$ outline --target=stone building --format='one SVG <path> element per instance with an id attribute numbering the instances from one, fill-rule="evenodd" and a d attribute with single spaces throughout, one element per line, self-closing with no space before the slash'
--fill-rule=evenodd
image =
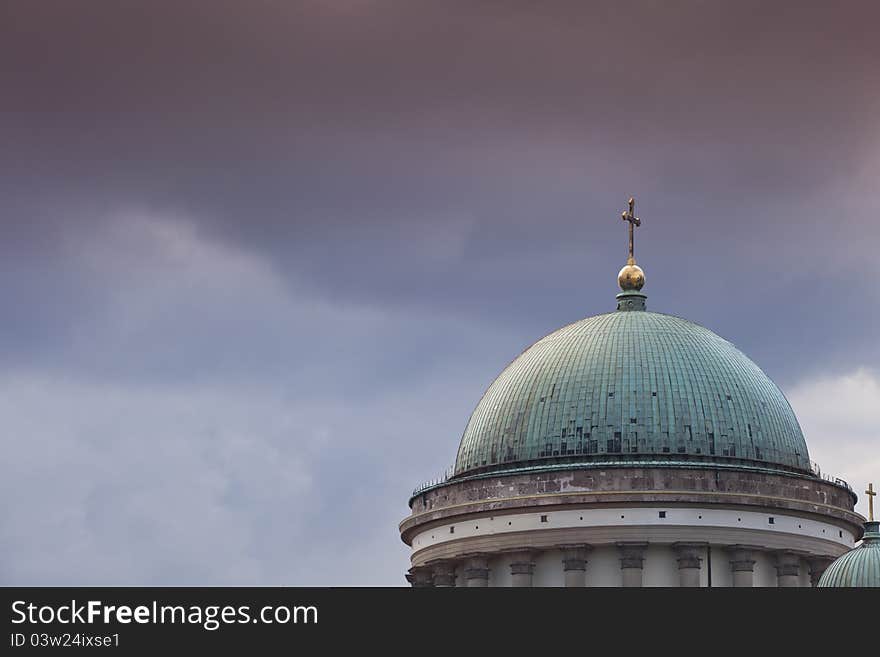
<path id="1" fill-rule="evenodd" d="M 681 318 L 647 310 L 643 273 L 633 257 L 633 227 L 640 224 L 631 202 L 622 218 L 629 222 L 630 249 L 627 263 L 619 273 L 616 310 L 572 323 L 537 341 L 509 364 L 488 388 L 467 423 L 453 468 L 445 479 L 415 490 L 410 500 L 411 514 L 400 523 L 401 539 L 412 548 L 408 581 L 417 586 L 815 586 L 826 567 L 862 537 L 864 519 L 853 511 L 857 497 L 846 482 L 821 475 L 811 460 L 800 426 L 784 395 L 762 370 L 731 343 L 707 329 Z"/>

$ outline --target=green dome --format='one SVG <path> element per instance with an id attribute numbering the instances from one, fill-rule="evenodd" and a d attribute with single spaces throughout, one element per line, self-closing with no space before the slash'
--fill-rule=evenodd
<path id="1" fill-rule="evenodd" d="M 865 526 L 865 533 L 860 546 L 843 555 L 837 559 L 825 570 L 818 583 L 818 587 L 880 587 L 880 522 L 868 522 Z"/>
<path id="2" fill-rule="evenodd" d="M 623 292 L 617 311 L 590 317 L 556 330 L 527 349 L 493 381 L 474 411 L 461 439 L 453 475 L 566 463 L 590 464 L 643 461 L 662 465 L 687 461 L 810 472 L 810 462 L 805 440 L 794 413 L 781 391 L 753 362 L 729 342 L 703 327 L 675 316 L 644 311 L 644 295 Z"/>

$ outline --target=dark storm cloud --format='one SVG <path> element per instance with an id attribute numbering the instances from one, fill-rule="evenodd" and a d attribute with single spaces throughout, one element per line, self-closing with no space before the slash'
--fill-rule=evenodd
<path id="1" fill-rule="evenodd" d="M 637 195 L 637 257 L 648 273 L 649 307 L 701 322 L 734 342 L 784 385 L 820 373 L 845 373 L 880 362 L 876 250 L 880 204 L 880 45 L 875 34 L 880 12 L 874 2 L 446 2 L 342 0 L 335 2 L 6 2 L 0 10 L 0 352 L 8 427 L 42 437 L 22 452 L 17 484 L 60 472 L 32 465 L 57 434 L 72 459 L 103 453 L 91 441 L 119 441 L 129 449 L 109 453 L 137 478 L 173 458 L 178 440 L 188 445 L 166 488 L 194 498 L 186 513 L 211 512 L 197 528 L 153 510 L 136 493 L 114 505 L 101 503 L 105 488 L 120 496 L 126 482 L 98 470 L 61 520 L 86 536 L 67 556 L 75 560 L 109 540 L 119 519 L 132 513 L 161 537 L 173 531 L 182 541 L 134 578 L 171 584 L 188 570 L 201 583 L 227 580 L 228 563 L 244 563 L 239 581 L 310 581 L 325 559 L 352 559 L 343 549 L 355 534 L 383 552 L 410 486 L 448 465 L 467 415 L 485 385 L 524 346 L 568 321 L 613 308 L 616 272 L 624 260 L 625 230 L 618 217 L 628 195 Z M 0 537 L 17 555 L 1 579 L 37 581 L 43 553 L 12 541 L 13 518 Z M 264 510 L 263 472 L 282 495 L 302 497 L 286 529 Z M 236 533 L 216 563 L 196 567 L 199 540 L 227 525 Z M 114 568 L 85 570 L 97 581 L 113 581 L 112 570 L 131 568 L 118 537 L 103 556 Z M 261 534 L 309 555 L 297 566 L 253 537 Z M 69 396 L 83 407 L 62 403 L 36 426 L 23 414 Z M 252 462 L 238 457 L 241 441 L 270 455 Z M 194 491 L 186 468 L 203 468 L 208 479 Z M 161 433 L 154 463 L 139 443 Z M 278 419 L 288 405 L 296 409 L 295 431 Z M 403 558 L 377 570 L 399 580 Z M 232 457 L 212 462 L 211 440 Z M 280 464 L 286 458 L 298 473 L 288 481 Z M 300 452 L 277 446 L 287 440 L 309 447 Z M 41 510 L 60 503 L 48 493 Z M 105 405 L 105 385 L 118 391 Z"/>
<path id="2" fill-rule="evenodd" d="M 871 26 L 878 13 L 871 3 L 614 3 L 433 3 L 405 2 L 287 3 L 176 3 L 172 5 L 96 2 L 50 8 L 26 2 L 8 9 L 3 45 L 7 183 L 29 181 L 33 174 L 57 174 L 62 189 L 131 193 L 209 206 L 240 231 L 272 239 L 274 230 L 317 222 L 346 227 L 357 219 L 392 226 L 418 210 L 499 203 L 503 210 L 520 205 L 497 197 L 521 186 L 547 197 L 562 191 L 570 204 L 582 185 L 599 189 L 619 177 L 656 179 L 657 188 L 738 200 L 745 190 L 761 194 L 849 173 L 872 144 L 863 138 L 878 107 L 877 45 Z M 245 220 L 235 212 L 256 207 L 261 211 Z"/>
<path id="3" fill-rule="evenodd" d="M 548 281 L 568 299 L 583 290 L 590 298 L 607 289 L 622 241 L 613 218 L 628 193 L 638 192 L 645 216 L 651 216 L 652 271 L 681 280 L 692 240 L 711 245 L 794 238 L 771 225 L 823 221 L 838 211 L 876 236 L 876 229 L 855 217 L 858 211 L 826 196 L 811 218 L 785 211 L 814 189 L 852 176 L 877 147 L 875 116 L 880 109 L 878 47 L 870 28 L 878 14 L 873 3 L 642 2 L 628 3 L 431 3 L 407 2 L 150 4 L 97 2 L 49 9 L 29 3 L 10 8 L 4 36 L 4 191 L 25 207 L 7 221 L 46 221 L 29 203 L 44 199 L 47 181 L 63 203 L 137 201 L 190 211 L 227 240 L 254 245 L 329 294 L 394 303 L 443 305 L 511 320 L 509 298 L 525 295 L 539 302 Z M 437 259 L 432 244 L 445 227 L 462 234 L 458 248 Z M 827 240 L 828 224 L 809 240 L 812 249 Z M 743 269 L 734 261 L 713 263 L 728 272 Z"/>

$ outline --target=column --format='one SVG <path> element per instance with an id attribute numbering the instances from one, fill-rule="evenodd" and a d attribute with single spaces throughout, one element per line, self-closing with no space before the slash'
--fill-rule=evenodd
<path id="1" fill-rule="evenodd" d="M 416 567 L 410 568 L 406 578 L 414 588 L 428 587 L 432 587 L 433 585 L 432 569 L 425 566 Z"/>
<path id="2" fill-rule="evenodd" d="M 641 587 L 643 584 L 643 570 L 644 554 L 648 544 L 647 542 L 621 542 L 616 544 L 620 552 L 621 572 L 621 581 L 623 587 Z"/>
<path id="3" fill-rule="evenodd" d="M 511 554 L 511 561 L 510 565 L 512 582 L 512 587 L 533 587 L 533 575 L 535 566 L 534 559 L 534 553 L 529 551 L 524 551 Z"/>
<path id="4" fill-rule="evenodd" d="M 700 587 L 701 555 L 706 551 L 707 543 L 692 543 L 680 542 L 672 545 L 675 552 L 678 565 L 680 582 L 680 587 Z"/>
<path id="5" fill-rule="evenodd" d="M 452 561 L 441 561 L 432 564 L 433 574 L 433 585 L 436 587 L 455 587 L 455 563 Z"/>
<path id="6" fill-rule="evenodd" d="M 481 555 L 469 557 L 465 563 L 464 574 L 467 587 L 487 587 L 489 574 L 488 561 L 488 557 Z"/>
<path id="7" fill-rule="evenodd" d="M 776 553 L 777 587 L 798 587 L 800 584 L 799 578 L 800 570 L 800 557 L 797 553 L 787 551 Z"/>
<path id="8" fill-rule="evenodd" d="M 810 557 L 808 560 L 810 571 L 809 570 L 811 585 L 813 587 L 817 587 L 820 578 L 827 568 L 834 560 L 830 557 Z"/>
<path id="9" fill-rule="evenodd" d="M 562 561 L 563 561 L 564 583 L 565 587 L 586 587 L 586 574 L 587 554 L 593 547 L 583 543 L 583 545 L 565 545 L 559 546 L 562 551 L 563 556 Z"/>
<path id="10" fill-rule="evenodd" d="M 734 587 L 754 587 L 754 568 L 755 560 L 753 557 L 754 548 L 750 546 L 738 545 L 727 546 L 726 550 L 730 553 L 730 560 L 733 584 Z"/>

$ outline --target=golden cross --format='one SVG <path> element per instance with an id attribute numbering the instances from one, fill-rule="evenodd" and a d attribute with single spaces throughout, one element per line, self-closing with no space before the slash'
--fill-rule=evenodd
<path id="1" fill-rule="evenodd" d="M 868 488 L 865 492 L 868 496 L 869 510 L 869 521 L 874 522 L 873 497 L 877 495 L 877 492 L 873 490 L 872 483 L 868 483 Z"/>
<path id="2" fill-rule="evenodd" d="M 630 197 L 628 201 L 628 210 L 622 213 L 622 220 L 629 222 L 629 251 L 627 263 L 630 265 L 635 264 L 634 253 L 634 226 L 640 226 L 640 219 L 634 215 L 634 198 Z"/>

